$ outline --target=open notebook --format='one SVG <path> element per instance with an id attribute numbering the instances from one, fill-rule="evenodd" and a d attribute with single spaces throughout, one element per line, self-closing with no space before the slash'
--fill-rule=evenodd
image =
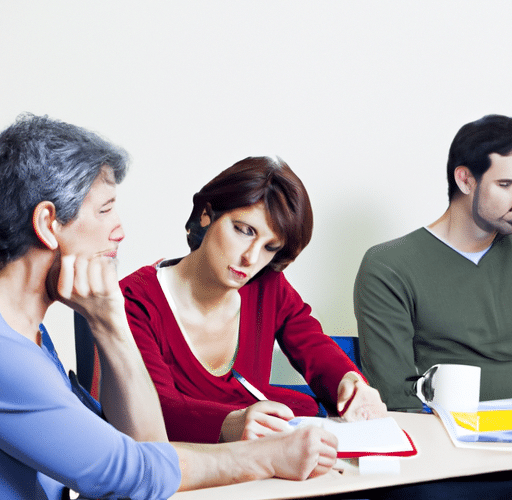
<path id="1" fill-rule="evenodd" d="M 353 422 L 347 422 L 343 419 L 338 417 L 323 418 L 317 417 L 296 417 L 288 423 L 293 427 L 302 427 L 308 425 L 314 425 L 324 428 L 338 437 L 338 458 L 350 458 L 375 455 L 404 457 L 415 455 L 417 451 L 411 439 L 398 425 L 394 419 L 390 417 Z"/>

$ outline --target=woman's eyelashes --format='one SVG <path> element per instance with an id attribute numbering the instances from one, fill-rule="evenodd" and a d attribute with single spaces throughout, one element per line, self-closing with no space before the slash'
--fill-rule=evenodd
<path id="1" fill-rule="evenodd" d="M 104 204 L 100 207 L 99 212 L 101 214 L 105 214 L 111 212 L 114 206 L 114 202 L 112 200 Z"/>
<path id="2" fill-rule="evenodd" d="M 273 253 L 277 253 L 281 248 L 281 246 L 272 246 L 268 245 L 265 248 L 268 252 Z"/>
<path id="3" fill-rule="evenodd" d="M 246 236 L 250 236 L 251 237 L 257 235 L 256 230 L 250 226 L 237 222 L 233 223 L 235 230 L 240 233 Z M 275 245 L 269 244 L 265 246 L 265 250 L 271 253 L 277 253 L 282 248 L 282 244 Z"/>
<path id="4" fill-rule="evenodd" d="M 249 236 L 253 236 L 255 233 L 254 229 L 247 225 L 238 223 L 234 223 L 235 230 L 245 235 Z"/>

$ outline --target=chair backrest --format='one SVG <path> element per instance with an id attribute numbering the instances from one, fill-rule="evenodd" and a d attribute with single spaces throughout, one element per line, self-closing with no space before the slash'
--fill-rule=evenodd
<path id="1" fill-rule="evenodd" d="M 97 349 L 94 342 L 90 328 L 86 319 L 75 311 L 74 316 L 75 346 L 77 367 L 77 377 L 79 382 L 94 398 L 99 399 L 100 364 Z"/>
<path id="2" fill-rule="evenodd" d="M 360 351 L 359 346 L 359 338 L 351 336 L 332 336 L 332 338 L 356 366 L 361 371 Z M 276 386 L 290 388 L 309 395 L 315 398 L 314 394 L 307 384 L 291 384 L 273 383 L 271 384 Z"/>
<path id="3" fill-rule="evenodd" d="M 335 341 L 351 360 L 358 368 L 360 370 L 362 369 L 361 364 L 360 355 L 359 338 L 354 336 L 332 336 L 331 338 Z"/>

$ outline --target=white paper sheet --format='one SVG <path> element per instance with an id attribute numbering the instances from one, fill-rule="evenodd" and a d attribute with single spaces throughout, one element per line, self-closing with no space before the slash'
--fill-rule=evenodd
<path id="1" fill-rule="evenodd" d="M 338 439 L 338 452 L 348 452 L 388 453 L 397 452 L 411 451 L 414 449 L 403 431 L 392 417 L 390 417 L 353 422 L 347 422 L 343 419 L 339 418 L 301 417 L 297 417 L 289 422 L 292 427 L 302 427 L 308 425 L 315 425 L 323 428 L 333 433 Z"/>

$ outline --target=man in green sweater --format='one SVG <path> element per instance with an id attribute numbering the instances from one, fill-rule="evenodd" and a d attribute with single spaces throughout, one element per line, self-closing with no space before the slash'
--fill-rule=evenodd
<path id="1" fill-rule="evenodd" d="M 359 333 L 363 371 L 371 385 L 378 389 L 389 410 L 420 410 L 422 405 L 415 392 L 415 379 L 436 363 L 451 363 L 481 366 L 481 400 L 512 398 L 512 118 L 498 115 L 489 115 L 463 126 L 452 141 L 448 160 L 449 208 L 438 220 L 401 238 L 370 248 L 365 255 L 357 275 L 354 292 L 354 304 Z"/>

